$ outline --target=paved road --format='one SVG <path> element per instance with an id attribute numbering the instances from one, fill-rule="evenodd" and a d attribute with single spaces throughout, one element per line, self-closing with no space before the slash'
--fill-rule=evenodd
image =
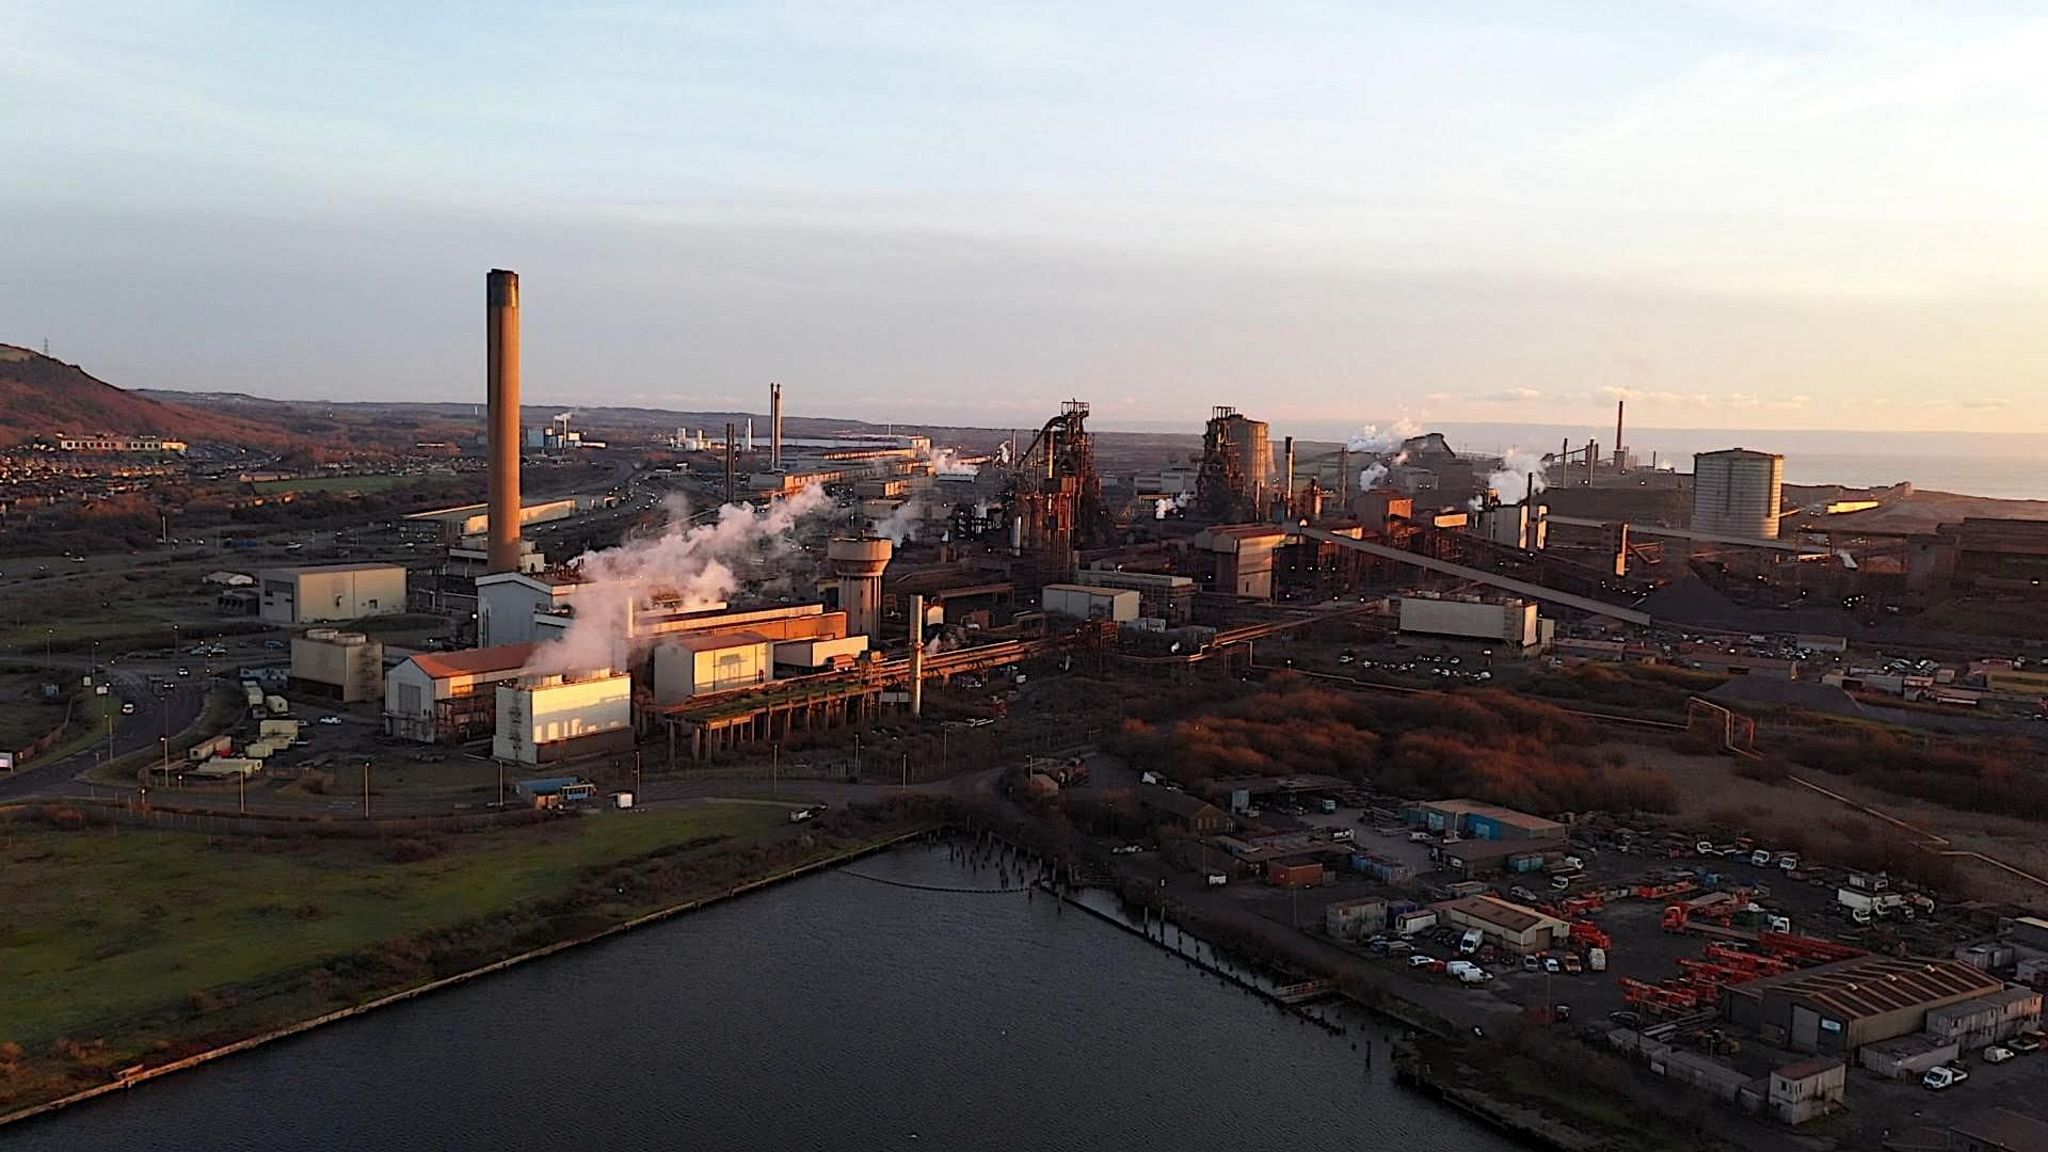
<path id="1" fill-rule="evenodd" d="M 204 710 L 209 687 L 204 680 L 175 680 L 173 689 L 160 697 L 150 692 L 145 668 L 115 668 L 105 672 L 113 694 L 136 705 L 134 714 L 119 716 L 112 737 L 116 757 L 140 750 L 158 748 L 160 737 L 176 734 L 197 720 Z M 73 777 L 106 758 L 107 745 L 103 738 L 70 757 L 33 763 L 10 774 L 0 774 L 0 801 L 21 799 L 38 794 L 77 794 L 81 787 L 72 783 Z"/>

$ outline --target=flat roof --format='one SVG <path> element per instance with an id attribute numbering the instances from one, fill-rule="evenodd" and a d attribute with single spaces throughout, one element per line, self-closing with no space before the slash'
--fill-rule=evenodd
<path id="1" fill-rule="evenodd" d="M 1843 1061 L 1831 1057 L 1818 1056 L 1778 1068 L 1773 1070 L 1772 1075 L 1779 1078 L 1789 1080 L 1803 1080 L 1843 1067 Z"/>
<path id="2" fill-rule="evenodd" d="M 1951 1130 L 1978 1143 L 2018 1152 L 2048 1152 L 2048 1124 L 2036 1118 L 2004 1108 L 1999 1107 L 1968 1114 L 1951 1126 Z"/>
<path id="3" fill-rule="evenodd" d="M 773 643 L 757 633 L 741 631 L 737 632 L 687 633 L 665 638 L 663 643 L 689 651 L 702 652 L 768 644 Z"/>
<path id="4" fill-rule="evenodd" d="M 373 562 L 355 562 L 323 565 L 307 565 L 264 568 L 258 574 L 265 578 L 276 576 L 298 576 L 307 574 L 376 571 L 405 571 L 402 564 Z"/>
<path id="5" fill-rule="evenodd" d="M 1945 1001 L 1965 1000 L 1988 995 L 2003 989 L 2003 981 L 1961 961 L 1905 959 L 1866 955 L 1733 986 L 1730 992 L 1759 999 L 1773 993 L 1808 1001 L 1847 1020 L 1863 1018 Z"/>

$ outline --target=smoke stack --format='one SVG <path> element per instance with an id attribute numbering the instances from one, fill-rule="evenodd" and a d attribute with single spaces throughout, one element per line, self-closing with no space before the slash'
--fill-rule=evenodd
<path id="1" fill-rule="evenodd" d="M 910 649 L 909 656 L 911 667 L 910 698 L 910 709 L 913 717 L 921 717 L 922 707 L 922 687 L 924 660 L 925 600 L 921 594 L 912 596 L 911 602 Z"/>
<path id="2" fill-rule="evenodd" d="M 779 383 L 771 382 L 770 389 L 770 467 L 772 471 L 780 471 L 783 465 L 782 452 L 782 436 L 783 432 L 782 411 L 782 391 Z"/>
<path id="3" fill-rule="evenodd" d="M 872 643 L 879 641 L 882 576 L 893 554 L 893 545 L 888 539 L 877 537 L 841 537 L 828 540 L 827 559 L 839 580 L 839 607 L 848 614 L 848 635 L 867 635 Z"/>
<path id="4" fill-rule="evenodd" d="M 1623 421 L 1625 406 L 1625 399 L 1617 399 L 1617 408 L 1616 437 L 1614 444 L 1614 467 L 1617 472 L 1624 470 L 1625 466 L 1623 432 L 1624 428 Z"/>
<path id="5" fill-rule="evenodd" d="M 1348 512 L 1350 501 L 1350 470 L 1348 445 L 1339 449 L 1338 490 L 1339 504 Z"/>
<path id="6" fill-rule="evenodd" d="M 1527 551 L 1536 551 L 1537 534 L 1536 507 L 1534 503 L 1535 485 L 1535 474 L 1532 470 L 1526 477 L 1527 484 L 1523 508 L 1523 535 L 1522 548 Z"/>
<path id="7" fill-rule="evenodd" d="M 1290 435 L 1284 439 L 1284 485 L 1278 505 L 1282 519 L 1291 519 L 1293 513 L 1292 504 L 1294 496 L 1295 472 L 1294 438 Z"/>
<path id="8" fill-rule="evenodd" d="M 750 417 L 745 420 L 744 435 L 744 450 L 750 454 L 755 451 L 754 420 Z"/>
<path id="9" fill-rule="evenodd" d="M 488 533 L 487 568 L 493 573 L 518 571 L 521 549 L 520 423 L 521 419 L 519 294 L 516 272 L 492 269 L 487 276 L 487 435 L 490 464 L 488 479 Z"/>
<path id="10" fill-rule="evenodd" d="M 724 499 L 727 504 L 737 503 L 736 472 L 736 448 L 735 435 L 736 431 L 734 423 L 728 422 L 725 428 L 725 452 Z"/>

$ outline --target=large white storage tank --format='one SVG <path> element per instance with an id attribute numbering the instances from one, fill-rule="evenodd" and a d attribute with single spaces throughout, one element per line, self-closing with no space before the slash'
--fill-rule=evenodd
<path id="1" fill-rule="evenodd" d="M 1737 448 L 1695 455 L 1693 507 L 1691 526 L 1693 530 L 1753 539 L 1776 539 L 1781 513 L 1784 458 L 1780 455 Z"/>
<path id="2" fill-rule="evenodd" d="M 525 763 L 540 763 L 615 746 L 631 745 L 631 677 L 625 673 L 608 672 L 579 678 L 546 676 L 498 685 L 493 753 L 496 758 Z"/>

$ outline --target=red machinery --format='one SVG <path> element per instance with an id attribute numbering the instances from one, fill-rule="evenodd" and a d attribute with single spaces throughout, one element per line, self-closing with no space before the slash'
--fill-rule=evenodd
<path id="1" fill-rule="evenodd" d="M 1573 944 L 1581 947 L 1611 950 L 1612 944 L 1610 935 L 1598 926 L 1588 921 L 1575 920 L 1570 922 L 1570 939 Z"/>
<path id="2" fill-rule="evenodd" d="M 1773 957 L 1784 961 L 1824 963 L 1854 958 L 1865 954 L 1864 950 L 1847 945 L 1803 935 L 1767 931 L 1760 934 L 1758 944 Z"/>
<path id="3" fill-rule="evenodd" d="M 1634 891 L 1635 896 L 1642 899 L 1655 901 L 1669 899 L 1673 897 L 1685 895 L 1696 890 L 1699 885 L 1693 880 L 1680 880 L 1653 885 L 1649 884 L 1639 885 Z"/>
<path id="4" fill-rule="evenodd" d="M 1704 951 L 1707 960 L 1712 963 L 1745 974 L 1749 978 L 1776 975 L 1791 971 L 1794 966 L 1783 959 L 1772 955 L 1762 955 L 1733 948 L 1720 944 L 1708 944 Z"/>
<path id="5" fill-rule="evenodd" d="M 1697 1009 L 1699 1002 L 1699 992 L 1693 988 L 1672 984 L 1655 985 L 1622 977 L 1617 981 L 1622 990 L 1624 1002 L 1632 1007 L 1656 1013 L 1687 1012 Z"/>
<path id="6" fill-rule="evenodd" d="M 1592 896 L 1566 898 L 1558 903 L 1555 915 L 1562 919 L 1573 920 L 1600 910 L 1604 907 L 1604 901 L 1598 897 Z"/>

